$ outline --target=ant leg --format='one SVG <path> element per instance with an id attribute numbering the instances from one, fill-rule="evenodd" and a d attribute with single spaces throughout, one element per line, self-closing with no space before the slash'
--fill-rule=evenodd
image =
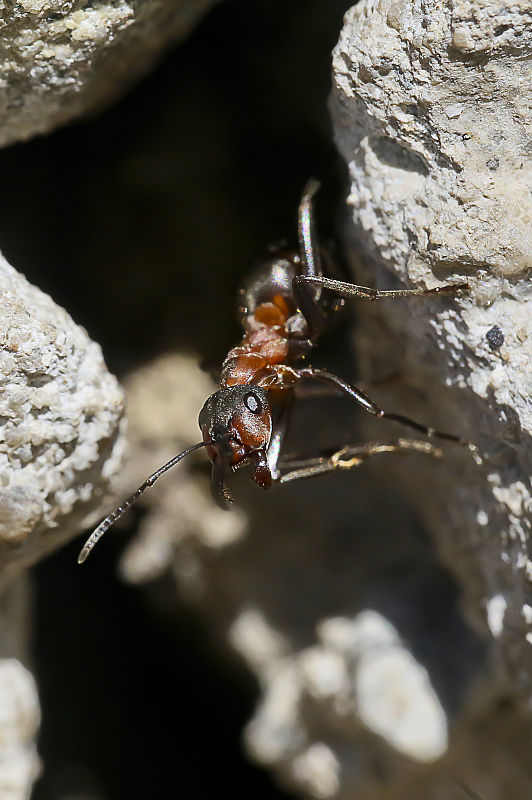
<path id="1" fill-rule="evenodd" d="M 297 306 L 303 315 L 307 324 L 310 342 L 313 343 L 319 336 L 322 326 L 322 314 L 317 301 L 321 292 L 319 285 L 317 289 L 300 278 L 307 278 L 320 279 L 322 275 L 321 261 L 313 210 L 313 199 L 321 184 L 315 179 L 311 178 L 304 188 L 298 211 L 298 233 L 301 274 L 295 277 L 292 282 L 293 291 Z"/>
<path id="2" fill-rule="evenodd" d="M 292 284 L 295 299 L 298 307 L 306 320 L 309 332 L 309 342 L 313 345 L 321 332 L 322 322 L 322 313 L 319 303 L 321 289 L 327 289 L 342 298 L 359 298 L 373 301 L 385 299 L 394 299 L 414 296 L 453 295 L 469 289 L 469 283 L 463 282 L 441 286 L 430 289 L 414 289 L 380 290 L 322 276 L 320 250 L 317 240 L 316 229 L 313 211 L 313 199 L 320 186 L 319 182 L 312 178 L 307 183 L 304 189 L 298 212 L 298 229 L 301 270 L 301 274 L 294 277 Z"/>
<path id="3" fill-rule="evenodd" d="M 334 374 L 324 370 L 310 367 L 292 371 L 299 379 L 310 378 L 330 384 L 337 387 L 344 393 L 353 399 L 369 413 L 379 418 L 397 422 L 413 429 L 429 437 L 455 442 L 462 445 L 471 451 L 476 463 L 481 463 L 476 446 L 471 442 L 459 436 L 432 428 L 403 415 L 388 412 L 381 408 L 358 388 L 349 384 Z"/>
<path id="4" fill-rule="evenodd" d="M 303 275 L 316 277 L 322 275 L 321 261 L 316 231 L 312 204 L 314 196 L 320 187 L 320 182 L 311 177 L 304 188 L 298 211 L 298 231 L 299 247 L 302 270 Z"/>
<path id="5" fill-rule="evenodd" d="M 342 395 L 341 390 L 330 385 L 321 384 L 311 385 L 296 384 L 294 388 L 296 398 L 300 400 L 329 398 L 334 397 L 338 397 Z"/>
<path id="6" fill-rule="evenodd" d="M 328 457 L 318 456 L 307 458 L 289 458 L 281 460 L 280 468 L 289 469 L 277 479 L 277 483 L 287 483 L 297 480 L 309 478 L 339 470 L 348 470 L 360 467 L 370 456 L 387 453 L 395 453 L 404 454 L 414 452 L 430 455 L 437 458 L 442 457 L 442 451 L 438 448 L 427 442 L 416 440 L 399 439 L 396 443 L 389 444 L 383 443 L 370 443 L 359 446 L 346 446 Z"/>
<path id="7" fill-rule="evenodd" d="M 290 396 L 283 400 L 283 404 L 275 421 L 269 445 L 267 451 L 267 461 L 273 481 L 277 481 L 280 476 L 278 465 L 283 442 L 287 433 L 292 413 L 294 397 L 291 391 Z"/>
<path id="8" fill-rule="evenodd" d="M 298 283 L 298 288 L 314 286 L 332 291 L 340 297 L 347 298 L 359 298 L 374 301 L 384 299 L 391 299 L 415 296 L 426 296 L 452 294 L 456 294 L 469 289 L 469 284 L 465 282 L 445 285 L 429 289 L 414 289 L 380 290 L 370 287 L 366 287 L 318 275 L 306 274 L 293 279 Z"/>

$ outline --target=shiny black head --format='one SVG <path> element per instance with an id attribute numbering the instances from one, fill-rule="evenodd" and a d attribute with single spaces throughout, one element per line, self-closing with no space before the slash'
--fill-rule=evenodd
<path id="1" fill-rule="evenodd" d="M 271 485 L 271 475 L 267 467 L 266 454 L 272 431 L 272 416 L 267 391 L 260 387 L 245 385 L 221 389 L 209 397 L 201 410 L 198 421 L 212 466 L 211 486 L 214 498 L 223 508 L 231 500 L 223 484 L 230 469 L 249 459 L 256 461 L 256 468 L 252 478 L 265 489 Z"/>

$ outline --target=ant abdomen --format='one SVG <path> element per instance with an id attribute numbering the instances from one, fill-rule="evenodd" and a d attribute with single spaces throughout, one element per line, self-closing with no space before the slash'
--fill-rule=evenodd
<path id="1" fill-rule="evenodd" d="M 297 309 L 293 297 L 292 282 L 294 277 L 298 274 L 299 258 L 296 252 L 285 248 L 272 256 L 258 263 L 241 285 L 238 292 L 238 314 L 241 325 L 245 328 L 247 319 L 260 305 L 274 303 L 282 298 L 284 302 L 286 312 L 290 315 Z"/>

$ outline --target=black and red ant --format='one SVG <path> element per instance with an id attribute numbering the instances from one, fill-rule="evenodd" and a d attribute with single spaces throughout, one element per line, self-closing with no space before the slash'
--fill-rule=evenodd
<path id="1" fill-rule="evenodd" d="M 470 288 L 467 283 L 458 283 L 430 289 L 406 289 L 382 291 L 323 276 L 321 262 L 324 251 L 318 246 L 313 211 L 313 199 L 319 187 L 319 182 L 311 178 L 304 190 L 298 210 L 298 251 L 279 251 L 257 268 L 240 290 L 239 309 L 244 334 L 240 344 L 230 350 L 223 364 L 220 379 L 220 389 L 208 398 L 198 417 L 204 440 L 182 451 L 154 473 L 94 530 L 79 555 L 78 562 L 83 563 L 97 542 L 108 529 L 159 477 L 193 451 L 205 447 L 212 464 L 211 486 L 215 500 L 224 508 L 231 501 L 224 484 L 228 474 L 243 463 L 253 464 L 252 479 L 263 488 L 336 470 L 355 468 L 367 458 L 378 453 L 415 451 L 438 455 L 440 451 L 427 442 L 401 439 L 395 444 L 370 443 L 359 446 L 347 446 L 327 457 L 321 456 L 295 460 L 281 458 L 281 450 L 288 426 L 295 387 L 303 380 L 311 379 L 322 382 L 347 395 L 372 416 L 398 422 L 429 437 L 460 443 L 474 450 L 473 445 L 456 435 L 439 431 L 401 415 L 385 411 L 362 391 L 329 371 L 298 365 L 315 345 L 331 310 L 341 304 L 344 298 L 361 298 L 373 301 L 392 298 L 457 294 Z M 275 419 L 272 415 L 272 403 L 276 409 Z"/>

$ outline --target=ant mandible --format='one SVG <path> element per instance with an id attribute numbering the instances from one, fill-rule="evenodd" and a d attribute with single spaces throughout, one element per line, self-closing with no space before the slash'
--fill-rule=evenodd
<path id="1" fill-rule="evenodd" d="M 458 436 L 439 431 L 401 415 L 385 411 L 362 391 L 329 371 L 297 365 L 314 347 L 331 310 L 341 304 L 344 298 L 360 298 L 372 301 L 383 299 L 456 294 L 469 289 L 468 283 L 457 283 L 430 289 L 405 289 L 384 291 L 352 284 L 323 275 L 321 261 L 323 252 L 318 244 L 313 209 L 313 199 L 320 185 L 317 180 L 311 178 L 304 189 L 298 212 L 298 251 L 280 251 L 261 264 L 239 290 L 239 312 L 244 333 L 240 344 L 230 350 L 222 366 L 219 390 L 208 398 L 198 417 L 204 440 L 181 452 L 147 478 L 138 489 L 100 523 L 88 539 L 79 556 L 78 563 L 83 563 L 99 539 L 159 477 L 193 451 L 204 447 L 212 463 L 211 487 L 214 498 L 223 509 L 232 501 L 225 486 L 226 475 L 245 462 L 253 465 L 252 479 L 263 488 L 340 469 L 350 469 L 358 466 L 367 458 L 378 453 L 416 451 L 437 455 L 441 452 L 426 441 L 401 439 L 395 444 L 370 443 L 360 446 L 347 446 L 328 457 L 321 456 L 294 460 L 281 458 L 281 450 L 288 426 L 294 391 L 301 381 L 311 379 L 327 384 L 345 394 L 373 416 L 398 422 L 429 437 L 453 441 L 474 450 L 474 445 Z M 277 409 L 273 418 L 271 400 Z"/>

